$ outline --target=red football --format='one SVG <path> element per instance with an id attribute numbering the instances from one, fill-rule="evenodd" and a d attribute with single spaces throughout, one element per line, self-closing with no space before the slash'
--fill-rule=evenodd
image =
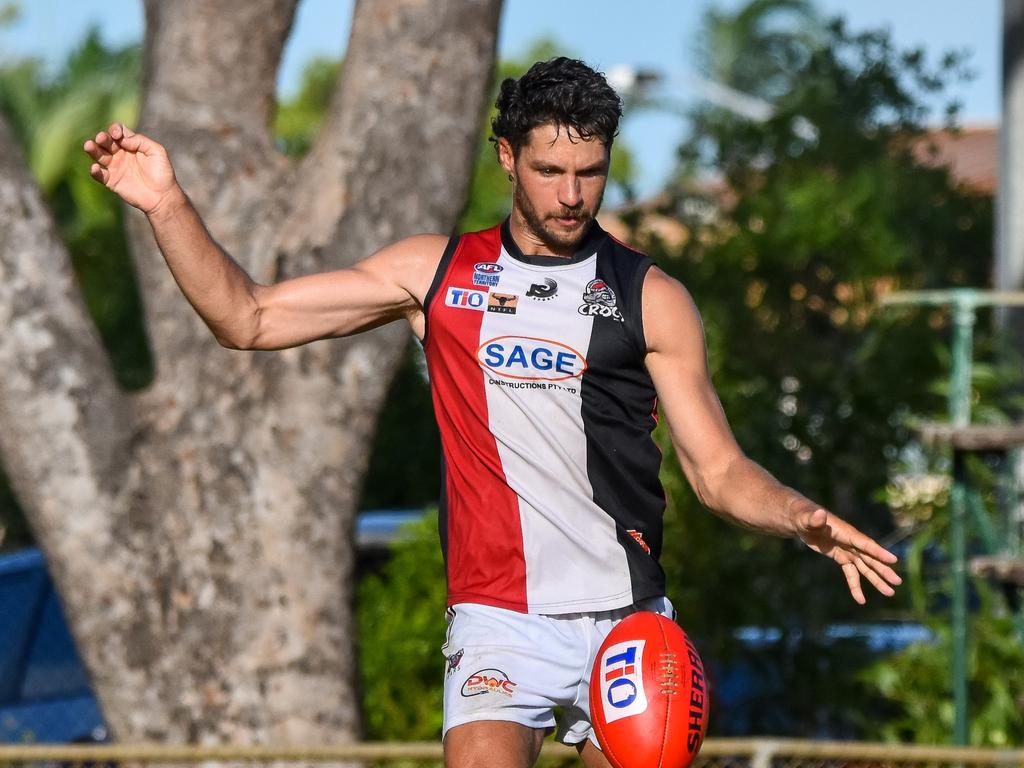
<path id="1" fill-rule="evenodd" d="M 590 681 L 590 709 L 592 723 L 603 752 L 615 768 L 686 768 L 697 755 L 706 731 L 709 699 L 703 664 L 693 644 L 676 623 L 654 612 L 642 611 L 628 616 L 612 629 L 598 652 Z"/>

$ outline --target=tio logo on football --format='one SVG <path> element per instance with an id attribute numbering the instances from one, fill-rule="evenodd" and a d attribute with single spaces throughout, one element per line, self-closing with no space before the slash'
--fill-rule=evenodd
<path id="1" fill-rule="evenodd" d="M 643 653 L 645 640 L 636 640 L 616 644 L 608 647 L 602 656 L 600 666 L 600 676 L 601 696 L 605 721 L 609 723 L 623 718 L 637 715 L 646 711 L 648 704 L 643 685 L 642 666 Z"/>
<path id="2" fill-rule="evenodd" d="M 516 336 L 500 336 L 484 342 L 477 351 L 477 360 L 482 367 L 503 378 L 522 380 L 561 381 L 580 377 L 587 368 L 587 361 L 579 352 L 562 343 L 546 339 Z"/>

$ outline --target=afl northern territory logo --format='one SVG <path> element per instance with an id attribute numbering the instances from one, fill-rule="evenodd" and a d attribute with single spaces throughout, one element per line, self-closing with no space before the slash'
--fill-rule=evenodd
<path id="1" fill-rule="evenodd" d="M 578 307 L 579 314 L 584 315 L 605 317 L 620 322 L 625 321 L 618 308 L 615 294 L 609 285 L 602 279 L 594 279 L 589 282 L 583 294 L 583 304 Z"/>
<path id="2" fill-rule="evenodd" d="M 546 339 L 516 336 L 500 336 L 485 342 L 477 350 L 477 358 L 480 365 L 498 377 L 505 379 L 542 381 L 561 381 L 580 377 L 587 368 L 587 362 L 583 355 L 565 344 Z"/>

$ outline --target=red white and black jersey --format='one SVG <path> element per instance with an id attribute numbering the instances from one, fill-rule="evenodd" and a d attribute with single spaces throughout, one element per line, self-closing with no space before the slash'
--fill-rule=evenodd
<path id="1" fill-rule="evenodd" d="M 494 228 L 451 238 L 425 300 L 425 351 L 445 461 L 440 530 L 446 562 L 449 604 L 480 603 L 524 612 L 556 614 L 610 610 L 664 594 L 664 574 L 657 560 L 661 549 L 664 494 L 658 478 L 661 454 L 653 441 L 655 390 L 644 364 L 645 350 L 640 293 L 651 260 L 610 237 L 595 223 L 574 258 L 526 257 L 512 239 L 507 221 Z"/>

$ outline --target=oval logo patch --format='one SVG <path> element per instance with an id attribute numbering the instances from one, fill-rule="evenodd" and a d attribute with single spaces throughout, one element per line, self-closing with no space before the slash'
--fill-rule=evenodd
<path id="1" fill-rule="evenodd" d="M 580 377 L 587 369 L 587 361 L 579 352 L 564 344 L 552 340 L 517 336 L 500 336 L 485 342 L 478 348 L 477 357 L 479 364 L 496 375 L 506 379 L 559 381 Z"/>

